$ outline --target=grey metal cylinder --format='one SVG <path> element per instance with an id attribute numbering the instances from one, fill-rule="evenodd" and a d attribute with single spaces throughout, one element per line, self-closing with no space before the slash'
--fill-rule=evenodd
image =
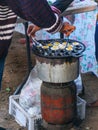
<path id="1" fill-rule="evenodd" d="M 42 57 L 36 56 L 36 65 L 38 77 L 43 81 L 47 82 L 56 83 L 63 83 L 72 81 L 76 79 L 79 75 L 79 58 L 75 58 L 71 57 L 69 58 L 55 59 L 51 59 Z"/>

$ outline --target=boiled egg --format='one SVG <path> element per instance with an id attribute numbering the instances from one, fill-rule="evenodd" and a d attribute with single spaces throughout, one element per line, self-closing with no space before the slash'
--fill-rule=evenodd
<path id="1" fill-rule="evenodd" d="M 58 50 L 59 48 L 60 47 L 53 45 L 55 46 L 51 47 L 51 50 Z"/>
<path id="2" fill-rule="evenodd" d="M 75 45 L 79 45 L 79 43 L 78 42 L 74 42 L 71 44 Z"/>
<path id="3" fill-rule="evenodd" d="M 61 43 L 58 42 L 54 42 L 54 46 L 57 46 Z"/>
<path id="4" fill-rule="evenodd" d="M 48 46 L 42 46 L 43 49 L 48 49 L 50 47 Z"/>
<path id="5" fill-rule="evenodd" d="M 66 49 L 66 50 L 71 51 L 73 50 L 73 46 L 72 45 L 68 45 Z"/>

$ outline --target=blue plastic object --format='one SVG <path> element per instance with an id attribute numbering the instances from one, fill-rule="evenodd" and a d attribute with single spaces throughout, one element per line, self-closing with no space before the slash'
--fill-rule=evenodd
<path id="1" fill-rule="evenodd" d="M 95 54 L 97 62 L 98 62 L 98 14 L 97 17 L 96 25 L 95 34 Z"/>

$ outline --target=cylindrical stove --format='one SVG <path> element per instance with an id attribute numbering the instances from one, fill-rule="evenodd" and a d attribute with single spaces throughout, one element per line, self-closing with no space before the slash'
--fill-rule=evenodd
<path id="1" fill-rule="evenodd" d="M 74 120 L 76 115 L 77 115 L 77 109 L 76 104 L 77 106 L 76 95 L 76 87 L 74 81 L 78 76 L 79 74 L 79 57 L 82 56 L 83 51 L 85 50 L 85 46 L 81 43 L 77 41 L 73 40 L 59 39 L 53 39 L 49 40 L 41 40 L 34 44 L 32 49 L 34 54 L 35 54 L 36 60 L 36 66 L 38 74 L 38 76 L 43 82 L 41 88 L 41 109 L 43 121 L 43 126 L 48 130 L 58 130 L 65 129 L 66 125 L 67 125 Z M 37 43 L 39 42 L 40 44 Z"/>
<path id="2" fill-rule="evenodd" d="M 76 98 L 76 90 L 75 90 L 76 88 L 74 82 L 64 83 L 49 83 L 43 82 L 42 86 L 41 87 L 41 106 L 42 116 L 45 121 L 51 124 L 58 125 L 63 125 L 72 121 L 74 118 L 76 114 L 76 102 L 75 104 Z"/>

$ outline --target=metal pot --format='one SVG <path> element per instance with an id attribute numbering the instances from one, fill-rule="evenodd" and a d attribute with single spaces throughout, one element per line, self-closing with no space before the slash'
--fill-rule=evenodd
<path id="1" fill-rule="evenodd" d="M 38 76 L 42 81 L 54 83 L 62 83 L 69 82 L 74 80 L 78 77 L 79 73 L 79 58 L 77 57 L 78 58 L 74 57 L 71 57 L 59 59 L 53 59 L 37 56 L 36 57 L 36 64 Z"/>

